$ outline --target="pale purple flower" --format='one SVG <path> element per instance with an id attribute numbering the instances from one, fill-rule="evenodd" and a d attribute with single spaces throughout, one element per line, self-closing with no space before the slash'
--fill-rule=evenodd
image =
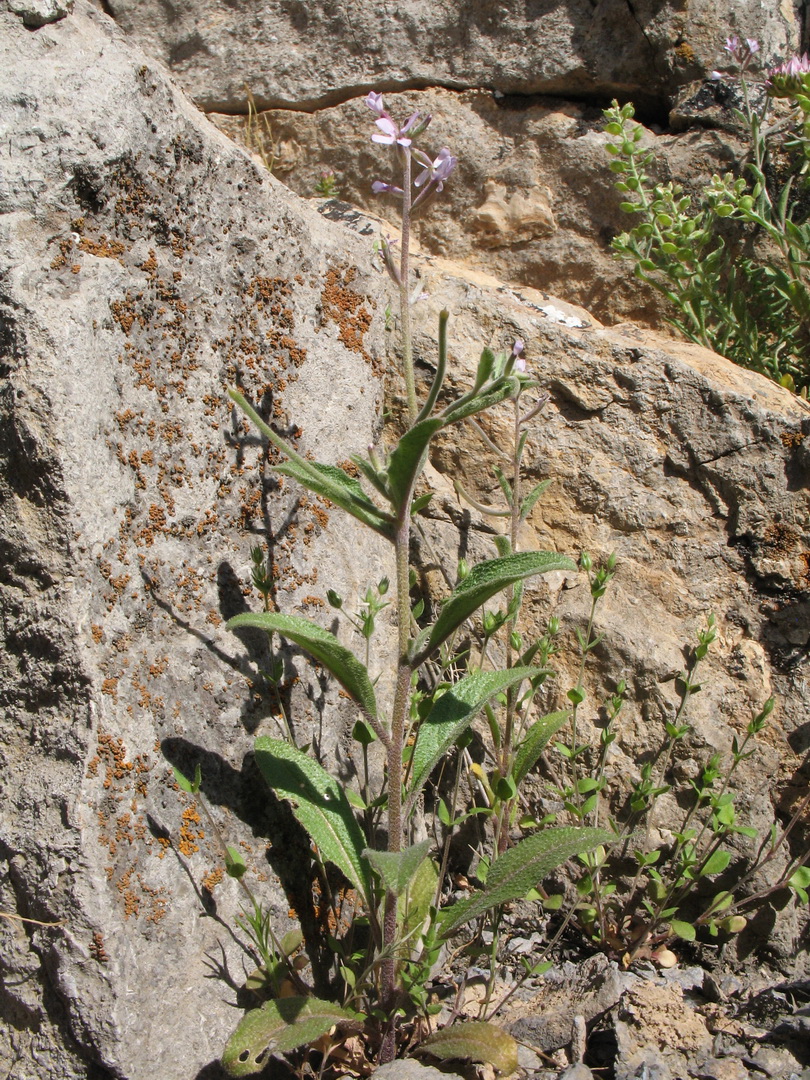
<path id="1" fill-rule="evenodd" d="M 393 120 L 387 116 L 382 116 L 375 122 L 383 134 L 376 134 L 372 135 L 372 141 L 385 145 L 393 145 L 398 144 L 404 146 L 410 146 L 411 142 L 410 138 L 403 134 Z"/>
<path id="2" fill-rule="evenodd" d="M 436 191 L 442 191 L 444 182 L 449 176 L 457 164 L 457 158 L 450 153 L 449 149 L 445 147 L 440 150 L 436 159 L 432 161 L 427 155 L 419 151 L 414 151 L 414 155 L 423 167 L 422 171 L 413 182 L 416 187 L 421 187 L 427 182 L 436 183 Z"/>
<path id="3" fill-rule="evenodd" d="M 383 104 L 382 94 L 371 91 L 368 95 L 365 100 L 366 105 L 381 117 L 386 115 Z"/>
<path id="4" fill-rule="evenodd" d="M 733 56 L 737 53 L 740 44 L 739 39 L 736 35 L 726 38 L 725 47 L 726 51 L 728 52 Z"/>
<path id="5" fill-rule="evenodd" d="M 769 70 L 765 84 L 770 94 L 776 97 L 788 97 L 804 88 L 805 81 L 804 77 L 810 74 L 810 56 L 805 53 L 800 56 L 794 56 L 789 60 Z"/>
<path id="6" fill-rule="evenodd" d="M 512 352 L 512 357 L 514 358 L 513 369 L 515 371 L 523 373 L 526 371 L 526 359 L 521 355 L 524 349 L 524 341 L 519 338 L 514 341 Z"/>
<path id="7" fill-rule="evenodd" d="M 403 189 L 395 185 L 387 183 L 377 180 L 372 183 L 372 192 L 376 194 L 388 192 L 398 195 L 403 195 Z"/>
<path id="8" fill-rule="evenodd" d="M 749 53 L 753 55 L 759 51 L 760 47 L 758 41 L 755 39 L 746 38 L 746 43 Z"/>

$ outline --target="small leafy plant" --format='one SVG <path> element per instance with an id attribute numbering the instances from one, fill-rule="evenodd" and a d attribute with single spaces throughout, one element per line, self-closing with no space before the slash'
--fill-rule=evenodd
<path id="1" fill-rule="evenodd" d="M 751 70 L 760 47 L 756 41 L 729 38 L 726 43 L 732 70 L 713 73 L 713 78 L 738 83 L 743 106 L 733 114 L 747 132 L 750 149 L 736 174 L 714 175 L 696 206 L 678 183 L 657 183 L 651 176 L 655 163 L 653 151 L 644 144 L 643 129 L 632 122 L 634 106 L 615 103 L 605 113 L 610 169 L 619 176 L 615 185 L 625 198 L 621 209 L 637 218 L 639 223 L 613 240 L 614 251 L 633 261 L 636 275 L 667 297 L 679 314 L 669 321 L 686 336 L 806 397 L 810 386 L 810 200 L 807 196 L 810 155 L 810 59 L 801 56 L 771 70 L 764 82 L 755 82 Z"/>

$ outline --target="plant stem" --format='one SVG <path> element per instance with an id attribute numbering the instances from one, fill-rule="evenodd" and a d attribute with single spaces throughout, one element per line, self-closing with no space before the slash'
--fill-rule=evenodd
<path id="1" fill-rule="evenodd" d="M 415 422 L 418 414 L 415 387 L 410 316 L 409 253 L 411 214 L 411 158 L 409 148 L 402 150 L 403 168 L 403 189 L 400 282 L 399 286 L 402 345 L 402 360 L 405 379 L 409 421 L 411 427 Z"/>

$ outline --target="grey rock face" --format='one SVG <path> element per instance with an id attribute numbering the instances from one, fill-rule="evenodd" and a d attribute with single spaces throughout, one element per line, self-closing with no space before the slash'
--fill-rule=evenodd
<path id="1" fill-rule="evenodd" d="M 0 10 L 7 10 L 22 17 L 24 24 L 30 28 L 38 28 L 63 18 L 73 10 L 75 0 L 4 0 Z"/>
<path id="2" fill-rule="evenodd" d="M 312 4 L 302 0 L 237 0 L 233 2 L 180 0 L 168 7 L 157 0 L 109 0 L 108 7 L 124 31 L 152 54 L 164 61 L 199 105 L 206 110 L 246 111 L 244 86 L 249 87 L 261 107 L 322 108 L 353 96 L 361 89 L 405 89 L 429 85 L 460 89 L 483 88 L 510 94 L 550 94 L 576 97 L 619 94 L 635 95 L 648 104 L 665 100 L 677 87 L 717 67 L 723 42 L 730 33 L 759 38 L 766 56 L 784 55 L 799 46 L 798 4 L 765 5 L 756 0 L 696 0 L 688 6 L 667 0 L 604 0 L 595 4 L 588 0 L 482 3 L 471 0 L 412 0 L 395 4 L 357 0 L 349 4 Z"/>
<path id="3" fill-rule="evenodd" d="M 170 86 L 161 71 L 124 41 L 111 20 L 81 2 L 75 16 L 31 33 L 15 15 L 0 14 L 0 113 L 6 154 L 2 187 L 2 394 L 0 401 L 2 620 L 0 737 L 3 743 L 0 908 L 59 927 L 2 921 L 4 1076 L 39 1080 L 106 1075 L 136 1080 L 189 1080 L 218 1057 L 239 1015 L 223 973 L 240 983 L 256 963 L 235 943 L 232 921 L 243 902 L 235 882 L 221 878 L 222 853 L 209 825 L 175 787 L 170 766 L 202 767 L 203 790 L 226 841 L 240 847 L 282 931 L 295 895 L 285 896 L 268 861 L 292 881 L 309 862 L 308 846 L 282 812 L 270 852 L 268 822 L 279 813 L 248 758 L 254 734 L 279 734 L 279 705 L 260 674 L 269 665 L 266 637 L 228 633 L 224 620 L 258 602 L 250 586 L 250 546 L 262 544 L 275 576 L 275 600 L 284 610 L 319 614 L 329 584 L 353 602 L 359 589 L 391 572 L 382 546 L 349 529 L 322 545 L 331 512 L 270 478 L 260 440 L 231 411 L 225 388 L 238 382 L 304 450 L 334 462 L 373 439 L 381 397 L 382 316 L 368 290 L 367 243 L 332 225 L 260 170 Z M 350 769 L 343 738 L 354 719 L 334 687 L 300 673 L 287 655 L 281 689 L 300 743 L 315 740 L 335 771 Z"/>

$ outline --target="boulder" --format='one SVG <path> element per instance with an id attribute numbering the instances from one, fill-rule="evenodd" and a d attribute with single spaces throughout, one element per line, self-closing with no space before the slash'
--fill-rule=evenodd
<path id="1" fill-rule="evenodd" d="M 384 321 L 368 259 L 369 242 L 331 224 L 256 165 L 169 84 L 161 68 L 128 43 L 108 17 L 79 0 L 75 15 L 31 33 L 17 16 L 0 13 L 0 94 L 5 157 L 2 189 L 2 384 L 0 432 L 2 592 L 2 796 L 0 909 L 38 922 L 2 920 L 4 981 L 0 1044 L 4 1075 L 53 1080 L 106 1075 L 136 1080 L 207 1077 L 239 1015 L 232 990 L 256 964 L 233 920 L 248 901 L 224 874 L 220 836 L 244 855 L 251 882 L 280 932 L 291 926 L 290 909 L 310 904 L 309 846 L 285 813 L 269 831 L 269 793 L 247 757 L 256 734 L 279 735 L 284 704 L 299 745 L 309 742 L 339 773 L 350 767 L 347 743 L 354 717 L 336 688 L 286 654 L 278 691 L 264 678 L 272 663 L 265 634 L 226 631 L 227 617 L 262 604 L 251 584 L 251 547 L 260 546 L 280 609 L 329 621 L 326 588 L 336 588 L 354 608 L 359 591 L 392 571 L 388 549 L 348 525 L 329 528 L 333 510 L 272 479 L 258 433 L 231 409 L 225 388 L 239 384 L 304 451 L 333 462 L 363 449 L 377 432 L 382 393 Z M 213 823 L 174 783 L 173 765 L 192 777 L 198 764 Z M 271 863 L 298 885 L 286 897 Z"/>
<path id="2" fill-rule="evenodd" d="M 230 409 L 225 389 L 236 382 L 303 451 L 336 463 L 380 437 L 384 389 L 396 416 L 398 387 L 384 311 L 390 295 L 369 254 L 377 222 L 327 203 L 320 216 L 211 125 L 106 15 L 77 0 L 74 14 L 32 32 L 12 12 L 0 12 L 0 112 L 3 134 L 0 414 L 0 548 L 2 559 L 0 910 L 17 918 L 3 918 L 0 1060 L 12 1080 L 213 1080 L 224 1041 L 236 1022 L 235 992 L 256 962 L 234 918 L 246 904 L 235 881 L 223 877 L 220 835 L 244 854 L 250 883 L 282 932 L 311 908 L 314 886 L 308 842 L 262 784 L 250 754 L 253 736 L 283 731 L 282 703 L 298 744 L 308 743 L 336 775 L 351 776 L 351 707 L 331 683 L 288 650 L 270 653 L 265 637 L 226 631 L 228 617 L 263 603 L 251 583 L 251 548 L 259 545 L 274 582 L 273 604 L 332 626 L 325 592 L 334 587 L 353 607 L 366 587 L 392 571 L 388 549 L 330 508 L 275 479 L 255 430 Z M 529 476 L 554 482 L 533 513 L 521 544 L 619 558 L 617 580 L 600 617 L 606 635 L 587 676 L 594 703 L 623 676 L 630 694 L 612 771 L 619 779 L 633 769 L 675 707 L 672 677 L 707 610 L 715 611 L 721 634 L 691 715 L 690 755 L 724 749 L 771 690 L 781 699 L 745 791 L 746 811 L 767 829 L 776 799 L 788 810 L 801 787 L 809 691 L 802 677 L 810 605 L 808 503 L 810 411 L 790 394 L 705 352 L 626 327 L 607 331 L 586 310 L 427 255 L 419 263 L 430 296 L 418 309 L 416 354 L 427 377 L 439 306 L 451 309 L 452 383 L 467 388 L 482 345 L 507 346 L 518 335 L 550 400 L 530 433 Z M 439 443 L 431 473 L 440 491 L 423 529 L 451 570 L 460 554 L 493 555 L 491 524 L 458 504 L 451 482 L 457 476 L 484 502 L 496 499 L 474 428 Z M 577 673 L 573 629 L 587 618 L 587 588 L 579 575 L 557 575 L 528 590 L 527 632 L 558 610 L 564 629 L 558 684 L 562 693 Z M 792 963 L 800 928 L 790 904 L 781 917 L 777 959 Z M 199 764 L 210 818 L 175 783 L 172 766 L 191 776 Z M 504 411 L 485 421 L 490 439 L 503 439 L 510 416 Z M 441 596 L 436 573 L 425 570 L 428 601 Z M 267 677 L 277 655 L 283 660 L 278 688 Z"/>
<path id="3" fill-rule="evenodd" d="M 280 107 L 311 111 L 354 97 L 360 89 L 392 90 L 436 86 L 458 89 L 485 89 L 518 95 L 549 94 L 580 99 L 621 95 L 638 97 L 648 107 L 659 108 L 683 83 L 704 76 L 718 65 L 723 42 L 731 33 L 759 39 L 766 56 L 782 57 L 800 48 L 802 5 L 794 0 L 767 6 L 756 0 L 695 0 L 687 6 L 677 0 L 537 0 L 528 4 L 514 0 L 481 3 L 474 0 L 411 0 L 393 5 L 360 0 L 312 4 L 302 0 L 270 0 L 259 8 L 250 0 L 173 0 L 105 0 L 104 7 L 133 40 L 167 65 L 184 88 L 205 111 L 246 112 L 246 86 L 261 108 Z"/>

